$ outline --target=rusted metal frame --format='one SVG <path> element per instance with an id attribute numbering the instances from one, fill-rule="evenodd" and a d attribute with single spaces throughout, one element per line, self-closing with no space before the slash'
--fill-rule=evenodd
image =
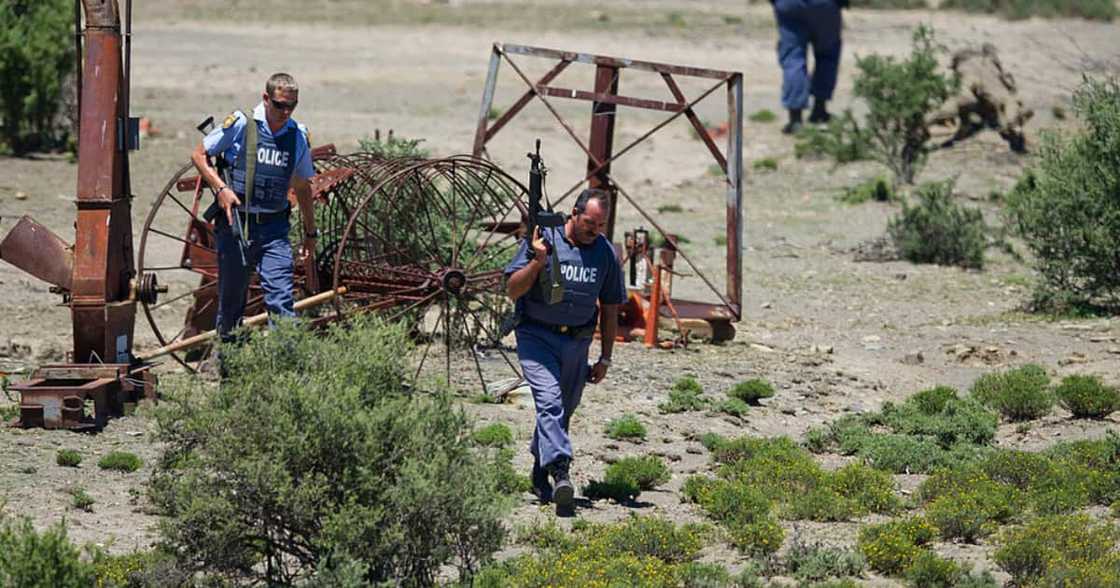
<path id="1" fill-rule="evenodd" d="M 617 111 L 617 103 L 594 101 L 592 105 L 589 144 L 592 154 L 587 163 L 587 169 L 597 169 L 588 180 L 588 187 L 611 191 L 611 183 L 609 177 L 613 145 L 615 119 Z M 618 94 L 619 68 L 607 65 L 597 65 L 595 77 L 593 94 L 608 97 Z M 611 197 L 609 206 L 606 236 L 609 241 L 613 241 L 617 209 L 617 198 Z"/>
<path id="2" fill-rule="evenodd" d="M 729 114 L 728 153 L 730 158 L 727 170 L 727 257 L 727 289 L 731 310 L 737 320 L 742 318 L 742 262 L 743 240 L 742 180 L 743 166 L 742 162 L 743 94 L 743 79 L 741 74 L 736 74 L 727 81 Z"/>
<path id="3" fill-rule="evenodd" d="M 672 103 L 656 100 L 588 91 L 537 85 L 536 89 L 538 93 L 554 97 L 613 104 L 649 110 L 676 112 L 685 108 L 683 102 Z"/>
<path id="4" fill-rule="evenodd" d="M 473 146 L 472 153 L 480 157 L 487 141 L 487 125 L 496 87 L 497 79 L 501 58 L 499 44 L 493 44 L 492 48 L 487 77 L 484 87 Z"/>
<path id="5" fill-rule="evenodd" d="M 26 215 L 21 217 L 0 243 L 0 257 L 6 261 L 35 277 L 65 290 L 70 290 L 73 271 L 73 252 L 67 243 L 47 228 Z"/>
<path id="6" fill-rule="evenodd" d="M 457 243 L 454 244 L 452 251 L 452 258 L 451 263 L 452 267 L 458 267 L 463 247 L 465 246 L 467 237 L 485 203 L 476 200 L 473 204 L 473 209 L 464 230 Z M 490 169 L 483 184 L 487 185 L 494 174 Z M 469 191 L 465 190 L 459 190 L 463 195 L 469 195 Z M 452 180 L 452 184 L 457 183 L 458 179 Z"/>
<path id="7" fill-rule="evenodd" d="M 726 176 L 727 172 L 727 162 L 726 158 L 720 151 L 718 147 L 699 118 L 691 108 L 686 108 L 685 115 L 720 166 Z M 685 102 L 685 96 L 674 79 L 669 73 L 662 73 L 662 77 L 668 86 L 670 91 L 679 102 Z"/>
<path id="8" fill-rule="evenodd" d="M 718 290 L 712 283 L 697 267 L 681 249 L 677 249 L 677 253 L 685 260 L 695 273 L 720 299 L 725 305 L 731 308 L 731 304 L 726 295 Z M 655 228 L 663 235 L 669 234 L 636 202 L 637 201 L 612 179 L 612 183 L 620 194 Z"/>
<path id="9" fill-rule="evenodd" d="M 511 44 L 496 44 L 503 52 L 530 56 L 551 58 L 583 63 L 661 73 L 668 73 L 693 77 L 720 79 L 727 79 L 732 73 L 724 71 L 638 60 L 626 59 L 600 55 L 564 51 L 530 46 Z"/>
<path id="10" fill-rule="evenodd" d="M 585 153 L 590 158 L 595 159 L 596 165 L 602 165 L 602 162 L 596 159 L 589 147 L 577 136 L 571 127 L 567 122 L 557 111 L 550 101 L 539 93 L 534 96 L 540 100 L 569 135 Z M 508 55 L 503 53 L 503 56 L 510 65 L 527 86 L 532 87 L 532 84 L 527 77 L 512 59 Z"/>
<path id="11" fill-rule="evenodd" d="M 645 140 L 675 120 L 683 114 L 683 110 L 670 116 L 633 141 L 613 155 L 608 161 L 603 162 L 581 179 L 576 182 L 557 199 L 553 203 L 554 205 L 564 201 L 568 197 L 594 174 L 599 172 L 602 168 L 617 160 Z M 686 105 L 686 110 L 705 99 L 712 93 L 724 85 L 724 81 L 721 80 Z"/>
<path id="12" fill-rule="evenodd" d="M 489 109 L 492 105 L 492 93 L 489 97 L 490 102 L 485 102 L 488 98 L 484 97 L 484 109 L 482 121 L 483 135 L 480 145 L 476 139 L 475 154 L 479 153 L 486 143 L 524 108 L 532 99 L 537 92 L 537 87 L 542 87 L 550 82 L 568 67 L 569 61 L 560 61 L 535 84 L 527 91 L 505 112 L 491 125 L 487 129 L 484 121 L 488 120 Z"/>

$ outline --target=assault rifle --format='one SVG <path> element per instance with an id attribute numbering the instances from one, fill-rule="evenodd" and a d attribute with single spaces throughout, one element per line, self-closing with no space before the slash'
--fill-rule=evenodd
<path id="1" fill-rule="evenodd" d="M 533 259 L 536 254 L 531 244 L 537 230 L 541 228 L 541 238 L 545 242 L 547 253 L 550 257 L 549 272 L 541 272 L 538 284 L 542 289 L 543 297 L 549 304 L 556 304 L 564 298 L 564 284 L 560 269 L 559 259 L 554 247 L 543 229 L 562 229 L 566 222 L 565 214 L 553 211 L 550 204 L 542 210 L 541 203 L 543 196 L 544 178 L 547 172 L 543 166 L 540 154 L 540 140 L 536 139 L 536 152 L 526 154 L 531 162 L 529 177 L 529 209 L 526 236 L 528 259 Z"/>
<path id="2" fill-rule="evenodd" d="M 246 249 L 250 246 L 242 230 L 241 218 L 237 207 L 232 207 L 233 222 L 231 226 L 231 232 L 237 241 L 239 258 L 243 266 L 249 266 L 246 254 Z M 219 214 L 225 215 L 220 206 L 215 195 L 215 199 L 203 213 L 203 219 L 212 224 L 216 224 Z M 212 163 L 225 184 L 229 185 L 229 167 L 224 158 L 219 155 L 216 162 Z M 211 116 L 195 127 L 205 136 L 213 127 L 213 117 Z M 208 163 L 211 157 L 207 156 Z"/>

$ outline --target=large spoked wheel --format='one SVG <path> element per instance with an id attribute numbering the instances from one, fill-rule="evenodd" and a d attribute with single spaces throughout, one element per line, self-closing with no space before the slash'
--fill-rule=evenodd
<path id="1" fill-rule="evenodd" d="M 503 270 L 516 251 L 518 227 L 527 208 L 524 187 L 492 164 L 466 156 L 417 163 L 395 170 L 375 183 L 353 210 L 337 243 L 331 277 L 334 288 L 347 287 L 346 294 L 335 299 L 335 310 L 340 317 L 374 311 L 389 321 L 406 321 L 414 340 L 414 377 L 421 385 L 442 382 L 457 390 L 492 392 L 521 377 L 509 332 L 512 306 L 504 293 Z"/>

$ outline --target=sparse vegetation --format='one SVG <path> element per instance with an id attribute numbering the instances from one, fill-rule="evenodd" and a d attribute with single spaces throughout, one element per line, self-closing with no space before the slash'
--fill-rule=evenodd
<path id="1" fill-rule="evenodd" d="M 898 576 L 905 574 L 936 536 L 937 529 L 922 517 L 912 517 L 879 524 L 865 526 L 859 530 L 858 547 L 867 559 L 869 565 L 872 569 L 887 575 Z"/>
<path id="2" fill-rule="evenodd" d="M 37 533 L 29 519 L 13 519 L 0 512 L 0 585 L 18 587 L 87 588 L 95 584 L 94 567 L 82 559 L 80 550 L 69 540 L 65 526 L 61 522 Z"/>
<path id="3" fill-rule="evenodd" d="M 684 211 L 683 207 L 678 204 L 667 204 L 658 206 L 656 210 L 660 214 L 676 213 L 680 213 Z"/>
<path id="4" fill-rule="evenodd" d="M 774 158 L 764 158 L 753 161 L 752 168 L 757 171 L 776 171 L 778 168 L 778 161 Z"/>
<path id="5" fill-rule="evenodd" d="M 612 420 L 608 423 L 605 432 L 608 437 L 617 440 L 630 440 L 641 441 L 646 439 L 647 433 L 646 428 L 636 416 L 631 414 L 628 414 Z"/>
<path id="6" fill-rule="evenodd" d="M 1016 585 L 1108 586 L 1120 583 L 1120 555 L 1113 550 L 1117 540 L 1117 527 L 1107 522 L 1095 522 L 1086 515 L 1058 515 L 1040 517 L 1021 527 L 1008 529 L 1000 537 L 994 560 L 1003 570 L 1010 574 Z"/>
<path id="7" fill-rule="evenodd" d="M 1110 0 L 947 0 L 939 6 L 944 9 L 956 9 L 968 12 L 976 12 L 999 15 L 1006 19 L 1019 20 L 1033 17 L 1052 18 L 1073 17 L 1093 20 L 1110 21 L 1117 16 L 1117 6 Z"/>
<path id="8" fill-rule="evenodd" d="M 882 202 L 895 201 L 898 197 L 892 184 L 886 177 L 879 176 L 860 183 L 855 186 L 846 188 L 837 198 L 842 202 L 849 204 L 861 204 L 869 201 Z"/>
<path id="9" fill-rule="evenodd" d="M 513 434 L 509 427 L 503 423 L 493 423 L 472 432 L 472 440 L 479 445 L 489 447 L 504 447 L 513 443 Z"/>
<path id="10" fill-rule="evenodd" d="M 71 504 L 72 508 L 88 512 L 92 512 L 95 501 L 82 487 L 73 487 L 66 490 L 71 497 Z"/>
<path id="11" fill-rule="evenodd" d="M 690 411 L 697 411 L 706 409 L 710 403 L 703 396 L 703 388 L 693 376 L 685 376 L 675 381 L 669 392 L 667 401 L 658 405 L 659 410 L 663 413 L 673 414 Z"/>
<path id="12" fill-rule="evenodd" d="M 732 387 L 727 393 L 729 397 L 737 399 L 752 405 L 758 405 L 760 399 L 769 398 L 773 397 L 775 393 L 773 386 L 764 379 L 754 378 L 739 383 Z"/>
<path id="13" fill-rule="evenodd" d="M 850 5 L 855 8 L 859 8 L 877 10 L 894 10 L 917 9 L 923 9 L 928 7 L 925 0 L 852 0 Z"/>
<path id="14" fill-rule="evenodd" d="M 419 146 L 425 139 L 411 139 L 401 137 L 390 131 L 385 138 L 371 137 L 359 139 L 359 148 L 363 151 L 385 159 L 423 159 L 429 157 L 429 151 Z"/>
<path id="15" fill-rule="evenodd" d="M 777 120 L 777 117 L 774 112 L 768 109 L 760 109 L 750 114 L 748 118 L 751 122 L 762 123 L 771 123 Z"/>
<path id="16" fill-rule="evenodd" d="M 102 457 L 98 462 L 98 467 L 104 470 L 110 470 L 128 473 L 134 472 L 142 466 L 142 460 L 132 452 L 114 451 Z"/>
<path id="17" fill-rule="evenodd" d="M 1064 378 L 1055 390 L 1055 394 L 1062 406 L 1071 412 L 1075 418 L 1090 418 L 1099 419 L 1107 416 L 1120 408 L 1120 392 L 1114 387 L 1103 384 L 1099 377 L 1094 376 L 1072 375 Z"/>
<path id="18" fill-rule="evenodd" d="M 736 417 L 742 417 L 749 413 L 750 407 L 747 403 L 737 398 L 726 398 L 713 407 L 718 412 Z"/>
<path id="19" fill-rule="evenodd" d="M 903 258 L 916 263 L 932 263 L 942 265 L 956 265 L 966 268 L 983 268 L 987 229 L 980 210 L 959 206 L 952 201 L 953 181 L 922 184 L 916 191 L 918 202 L 912 206 L 904 201 L 902 211 L 888 222 L 888 233 Z"/>
<path id="20" fill-rule="evenodd" d="M 1074 95 L 1074 109 L 1085 130 L 1074 135 L 1046 134 L 1038 151 L 1037 165 L 1024 175 L 1007 197 L 1007 214 L 1033 254 L 1039 280 L 1034 289 L 1033 304 L 1037 309 L 1052 312 L 1090 312 L 1120 308 L 1120 261 L 1115 254 L 1120 237 L 1120 200 L 1114 197 L 1120 190 L 1120 176 L 1100 173 L 1100 169 L 1111 169 L 1120 154 L 1120 81 L 1113 78 L 1105 80 L 1087 79 Z"/>
<path id="21" fill-rule="evenodd" d="M 627 457 L 607 466 L 603 481 L 593 481 L 584 490 L 584 494 L 590 499 L 612 499 L 619 503 L 633 500 L 643 491 L 651 490 L 669 481 L 671 474 L 664 462 L 658 456 L 646 456 L 644 457 Z"/>
<path id="22" fill-rule="evenodd" d="M 798 159 L 824 157 L 832 160 L 838 165 L 872 158 L 869 134 L 860 127 L 850 110 L 846 110 L 841 114 L 836 116 L 824 127 L 810 125 L 803 127 L 797 135 L 797 141 L 795 145 L 795 155 Z"/>
<path id="23" fill-rule="evenodd" d="M 802 543 L 796 539 L 785 556 L 784 563 L 787 572 L 802 583 L 819 582 L 832 578 L 861 577 L 866 566 L 866 560 L 859 552 L 848 549 L 831 547 L 816 543 Z"/>
<path id="24" fill-rule="evenodd" d="M 56 461 L 57 465 L 65 467 L 78 467 L 82 460 L 82 456 L 78 451 L 70 449 L 60 449 L 56 454 Z"/>
<path id="25" fill-rule="evenodd" d="M 1054 399 L 1048 387 L 1050 379 L 1043 368 L 1032 363 L 1000 373 L 985 374 L 975 382 L 971 390 L 972 397 L 983 404 L 998 411 L 1006 418 L 1013 421 L 1019 421 L 1036 419 L 1049 413 L 1054 403 Z"/>

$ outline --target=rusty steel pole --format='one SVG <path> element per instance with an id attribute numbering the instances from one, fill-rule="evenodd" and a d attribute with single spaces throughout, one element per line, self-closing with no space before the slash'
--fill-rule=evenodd
<path id="1" fill-rule="evenodd" d="M 613 140 L 617 106 L 614 102 L 593 101 L 589 145 L 590 153 L 587 164 L 588 180 L 588 187 L 602 189 L 611 195 L 606 235 L 608 239 L 613 241 L 614 231 L 616 222 L 617 198 L 610 179 L 610 163 L 613 153 Z M 619 68 L 613 65 L 599 64 L 596 68 L 594 91 L 596 95 L 617 96 L 619 83 Z"/>

